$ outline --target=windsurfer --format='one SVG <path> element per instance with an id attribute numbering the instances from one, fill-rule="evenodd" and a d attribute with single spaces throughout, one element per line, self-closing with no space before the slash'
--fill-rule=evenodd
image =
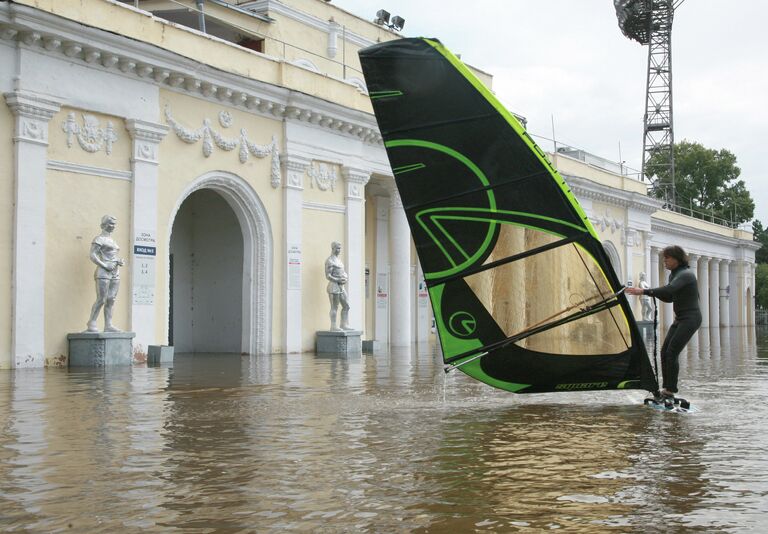
<path id="1" fill-rule="evenodd" d="M 671 271 L 668 284 L 664 286 L 655 288 L 626 288 L 626 293 L 630 295 L 647 295 L 663 301 L 673 303 L 674 320 L 666 336 L 661 348 L 661 359 L 663 379 L 663 388 L 659 393 L 664 397 L 673 397 L 678 390 L 677 386 L 679 370 L 679 354 L 700 326 L 702 321 L 702 317 L 699 305 L 698 285 L 695 273 L 689 268 L 688 257 L 682 248 L 676 245 L 664 248 L 662 252 L 664 267 Z"/>

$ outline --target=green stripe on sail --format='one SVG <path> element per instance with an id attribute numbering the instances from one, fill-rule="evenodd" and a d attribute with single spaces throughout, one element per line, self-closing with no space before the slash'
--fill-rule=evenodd
<path id="1" fill-rule="evenodd" d="M 597 239 L 600 239 L 591 222 L 564 180 L 550 162 L 541 149 L 531 138 L 516 118 L 505 108 L 479 78 L 458 58 L 452 53 L 440 42 L 428 39 L 423 39 L 451 63 L 500 114 L 533 151 L 538 159 L 543 163 L 582 221 L 587 231 Z"/>
<path id="2" fill-rule="evenodd" d="M 416 139 L 400 139 L 385 142 L 386 148 L 413 147 L 424 148 L 434 150 L 454 158 L 466 166 L 478 179 L 483 186 L 489 186 L 490 182 L 480 168 L 469 158 L 452 148 L 433 142 Z M 425 273 L 425 279 L 433 279 L 455 274 L 472 264 L 482 256 L 491 243 L 497 223 L 491 221 L 482 244 L 476 252 L 470 258 L 458 265 L 454 261 L 423 221 L 417 218 L 418 222 L 432 238 L 443 253 L 453 266 L 452 268 L 437 272 Z M 490 211 L 496 211 L 496 201 L 492 191 L 488 189 L 487 193 Z"/>
<path id="3" fill-rule="evenodd" d="M 386 91 L 369 92 L 369 97 L 373 100 L 383 98 L 387 98 L 401 96 L 403 95 L 403 92 L 398 90 L 390 90 Z"/>
<path id="4" fill-rule="evenodd" d="M 426 168 L 426 165 L 422 163 L 414 163 L 416 164 L 407 165 L 391 169 L 395 175 L 403 174 L 409 172 Z"/>

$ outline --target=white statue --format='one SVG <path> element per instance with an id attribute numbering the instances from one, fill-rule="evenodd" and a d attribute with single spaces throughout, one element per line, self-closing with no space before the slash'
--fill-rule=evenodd
<path id="1" fill-rule="evenodd" d="M 653 309 L 651 305 L 651 297 L 647 295 L 643 294 L 640 298 L 642 308 L 641 312 L 642 320 L 647 321 L 653 321 Z M 650 288 L 650 286 L 646 280 L 646 272 L 641 272 L 639 276 L 639 283 L 638 285 L 639 289 L 644 290 Z"/>
<path id="2" fill-rule="evenodd" d="M 116 218 L 106 214 L 101 220 L 101 234 L 95 237 L 91 243 L 90 256 L 91 261 L 96 264 L 96 270 L 94 274 L 97 298 L 92 307 L 90 318 L 87 324 L 87 332 L 98 332 L 96 321 L 102 307 L 104 308 L 105 332 L 117 332 L 121 331 L 112 325 L 112 317 L 114 305 L 120 283 L 119 267 L 124 265 L 124 261 L 118 257 L 119 247 L 111 236 L 116 226 Z"/>
<path id="3" fill-rule="evenodd" d="M 331 331 L 352 330 L 349 326 L 348 321 L 349 305 L 345 285 L 348 279 L 343 263 L 339 257 L 341 250 L 341 245 L 338 241 L 331 244 L 331 255 L 325 260 L 325 273 L 326 277 L 329 281 L 327 287 L 330 304 Z M 337 308 L 341 305 L 341 315 L 340 328 L 336 327 L 337 317 Z"/>

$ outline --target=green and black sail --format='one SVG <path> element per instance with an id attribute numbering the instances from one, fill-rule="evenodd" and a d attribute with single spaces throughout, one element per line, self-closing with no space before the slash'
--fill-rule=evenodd
<path id="1" fill-rule="evenodd" d="M 519 393 L 603 389 L 658 389 L 642 339 L 621 285 L 588 218 L 562 178 L 520 124 L 466 66 L 437 40 L 419 38 L 390 41 L 361 50 L 360 56 L 369 92 L 428 287 L 445 361 L 477 379 L 499 388 Z"/>

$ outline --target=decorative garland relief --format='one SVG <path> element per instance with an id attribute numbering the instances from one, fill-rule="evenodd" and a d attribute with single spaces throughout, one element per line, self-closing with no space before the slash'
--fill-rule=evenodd
<path id="1" fill-rule="evenodd" d="M 309 169 L 308 174 L 311 179 L 310 185 L 314 188 L 316 183 L 320 191 L 326 191 L 329 189 L 335 192 L 335 184 L 337 180 L 337 174 L 335 170 L 324 163 L 320 163 L 317 168 L 313 167 Z"/>
<path id="2" fill-rule="evenodd" d="M 231 151 L 239 147 L 239 159 L 241 163 L 246 163 L 251 155 L 261 159 L 271 155 L 271 186 L 277 188 L 280 184 L 280 165 L 278 145 L 276 137 L 272 136 L 271 143 L 264 145 L 253 144 L 248 140 L 245 128 L 241 128 L 239 137 L 229 138 L 223 136 L 213 128 L 211 119 L 204 119 L 202 127 L 195 130 L 189 129 L 180 124 L 171 114 L 170 107 L 166 105 L 165 110 L 165 117 L 168 124 L 180 140 L 188 144 L 194 144 L 202 139 L 202 147 L 203 153 L 206 158 L 211 155 L 215 146 L 224 151 Z M 227 111 L 219 113 L 219 123 L 225 128 L 232 125 L 232 117 Z"/>
<path id="3" fill-rule="evenodd" d="M 73 144 L 73 138 L 76 138 L 81 148 L 87 152 L 94 153 L 99 151 L 104 148 L 107 155 L 111 155 L 113 143 L 117 141 L 118 139 L 111 121 L 107 121 L 106 128 L 101 128 L 99 119 L 95 116 L 87 114 L 82 114 L 83 124 L 81 125 L 77 123 L 74 112 L 69 112 L 66 120 L 62 124 L 62 130 L 66 133 L 67 139 L 67 145 L 70 149 Z"/>

